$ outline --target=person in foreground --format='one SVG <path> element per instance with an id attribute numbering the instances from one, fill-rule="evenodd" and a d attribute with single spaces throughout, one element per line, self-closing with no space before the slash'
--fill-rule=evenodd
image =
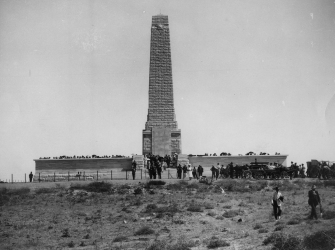
<path id="1" fill-rule="evenodd" d="M 275 190 L 273 194 L 271 204 L 272 204 L 275 218 L 276 221 L 281 218 L 281 212 L 282 212 L 281 208 L 284 197 L 283 196 L 279 190 L 278 186 L 273 189 Z"/>
<path id="2" fill-rule="evenodd" d="M 311 207 L 311 212 L 310 219 L 313 219 L 315 217 L 316 221 L 318 218 L 317 219 L 316 207 L 319 203 L 321 207 L 321 202 L 319 194 L 317 190 L 316 189 L 316 185 L 312 185 L 312 189 L 308 192 L 308 203 Z"/>

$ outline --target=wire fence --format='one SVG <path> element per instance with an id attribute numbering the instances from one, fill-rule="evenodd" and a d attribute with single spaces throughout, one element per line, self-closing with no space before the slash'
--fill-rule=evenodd
<path id="1" fill-rule="evenodd" d="M 76 181 L 93 181 L 116 180 L 137 180 L 150 179 L 149 171 L 146 169 L 140 169 L 135 171 L 134 176 L 131 170 L 120 171 L 116 171 L 110 170 L 110 171 L 82 172 L 73 172 L 61 173 L 57 172 L 49 173 L 37 173 L 30 178 L 29 174 L 24 173 L 23 179 L 18 179 L 21 178 L 16 176 L 15 177 L 13 173 L 9 179 L 0 179 L 0 182 L 5 183 L 12 183 L 45 182 L 53 182 Z M 156 173 L 156 176 L 150 176 L 154 179 L 177 179 L 176 173 L 176 169 L 167 169 L 163 171 L 162 170 L 161 174 Z"/>

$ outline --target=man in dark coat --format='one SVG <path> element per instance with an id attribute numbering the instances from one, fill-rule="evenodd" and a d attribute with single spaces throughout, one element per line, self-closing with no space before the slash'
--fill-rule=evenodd
<path id="1" fill-rule="evenodd" d="M 199 179 L 201 177 L 203 173 L 203 169 L 201 165 L 199 165 L 198 168 Z"/>
<path id="2" fill-rule="evenodd" d="M 315 217 L 316 220 L 317 218 L 316 207 L 319 203 L 321 207 L 321 202 L 320 197 L 315 185 L 313 185 L 311 190 L 309 191 L 308 196 L 308 203 L 311 207 L 311 214 L 310 219 L 313 219 Z"/>
<path id="3" fill-rule="evenodd" d="M 132 173 L 133 180 L 135 180 L 136 168 L 137 165 L 135 160 L 133 160 L 132 163 L 132 171 L 131 169 Z"/>
<path id="4" fill-rule="evenodd" d="M 158 178 L 159 179 L 161 179 L 162 167 L 162 163 L 160 161 L 156 161 L 156 167 Z"/>
<path id="5" fill-rule="evenodd" d="M 233 180 L 234 176 L 234 167 L 232 162 L 231 161 L 229 169 L 230 173 L 230 178 L 232 178 Z"/>
<path id="6" fill-rule="evenodd" d="M 182 169 L 183 171 L 183 179 L 187 178 L 186 177 L 186 175 L 188 170 L 186 165 L 184 165 Z"/>
<path id="7" fill-rule="evenodd" d="M 180 179 L 181 179 L 182 173 L 182 168 L 180 164 L 177 166 L 177 178 Z"/>
<path id="8" fill-rule="evenodd" d="M 32 182 L 33 176 L 32 171 L 29 175 L 29 179 L 31 183 Z"/>

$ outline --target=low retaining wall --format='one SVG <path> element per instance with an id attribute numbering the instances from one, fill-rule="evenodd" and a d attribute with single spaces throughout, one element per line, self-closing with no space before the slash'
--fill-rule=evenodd
<path id="1" fill-rule="evenodd" d="M 87 158 L 83 159 L 35 159 L 35 172 L 34 179 L 40 176 L 44 176 L 57 175 L 57 177 L 70 175 L 71 176 L 75 175 L 79 172 L 82 176 L 84 173 L 88 176 L 96 176 L 98 170 L 98 175 L 105 176 L 111 176 L 111 171 L 116 174 L 119 172 L 131 170 L 132 158 Z"/>

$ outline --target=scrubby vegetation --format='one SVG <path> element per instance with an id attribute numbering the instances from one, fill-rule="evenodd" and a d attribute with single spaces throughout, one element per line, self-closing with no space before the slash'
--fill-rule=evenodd
<path id="1" fill-rule="evenodd" d="M 212 238 L 211 237 L 207 246 L 209 249 L 213 249 L 217 248 L 222 247 L 230 246 L 230 243 L 229 243 L 224 240 L 219 238 L 220 237 L 214 236 Z"/>
<path id="2" fill-rule="evenodd" d="M 153 234 L 156 232 L 153 229 L 148 226 L 144 226 L 142 227 L 136 231 L 134 235 L 148 235 Z"/>
<path id="3" fill-rule="evenodd" d="M 70 189 L 73 190 L 84 190 L 88 192 L 92 192 L 101 193 L 110 192 L 112 187 L 112 184 L 107 182 L 92 182 L 88 184 L 82 184 L 76 183 L 71 185 Z"/>
<path id="4" fill-rule="evenodd" d="M 279 250 L 287 249 L 292 250 L 333 249 L 335 236 L 332 230 L 335 217 L 335 206 L 333 188 L 324 188 L 321 181 L 317 186 L 323 202 L 323 219 L 320 215 L 320 208 L 317 208 L 318 220 L 306 220 L 311 211 L 307 201 L 307 193 L 311 186 L 307 180 L 282 181 L 225 179 L 208 185 L 193 181 L 167 180 L 165 185 L 149 185 L 145 182 L 139 183 L 131 180 L 118 184 L 107 182 L 82 182 L 56 184 L 41 183 L 26 185 L 30 188 L 0 189 L 0 239 L 2 249 L 61 249 L 74 248 L 101 249 L 180 250 L 216 248 L 221 249 L 236 248 L 240 249 Z M 274 185 L 280 185 L 285 198 L 282 217 L 279 221 L 275 222 L 270 202 Z M 287 185 L 291 190 L 287 189 L 282 185 Z"/>

